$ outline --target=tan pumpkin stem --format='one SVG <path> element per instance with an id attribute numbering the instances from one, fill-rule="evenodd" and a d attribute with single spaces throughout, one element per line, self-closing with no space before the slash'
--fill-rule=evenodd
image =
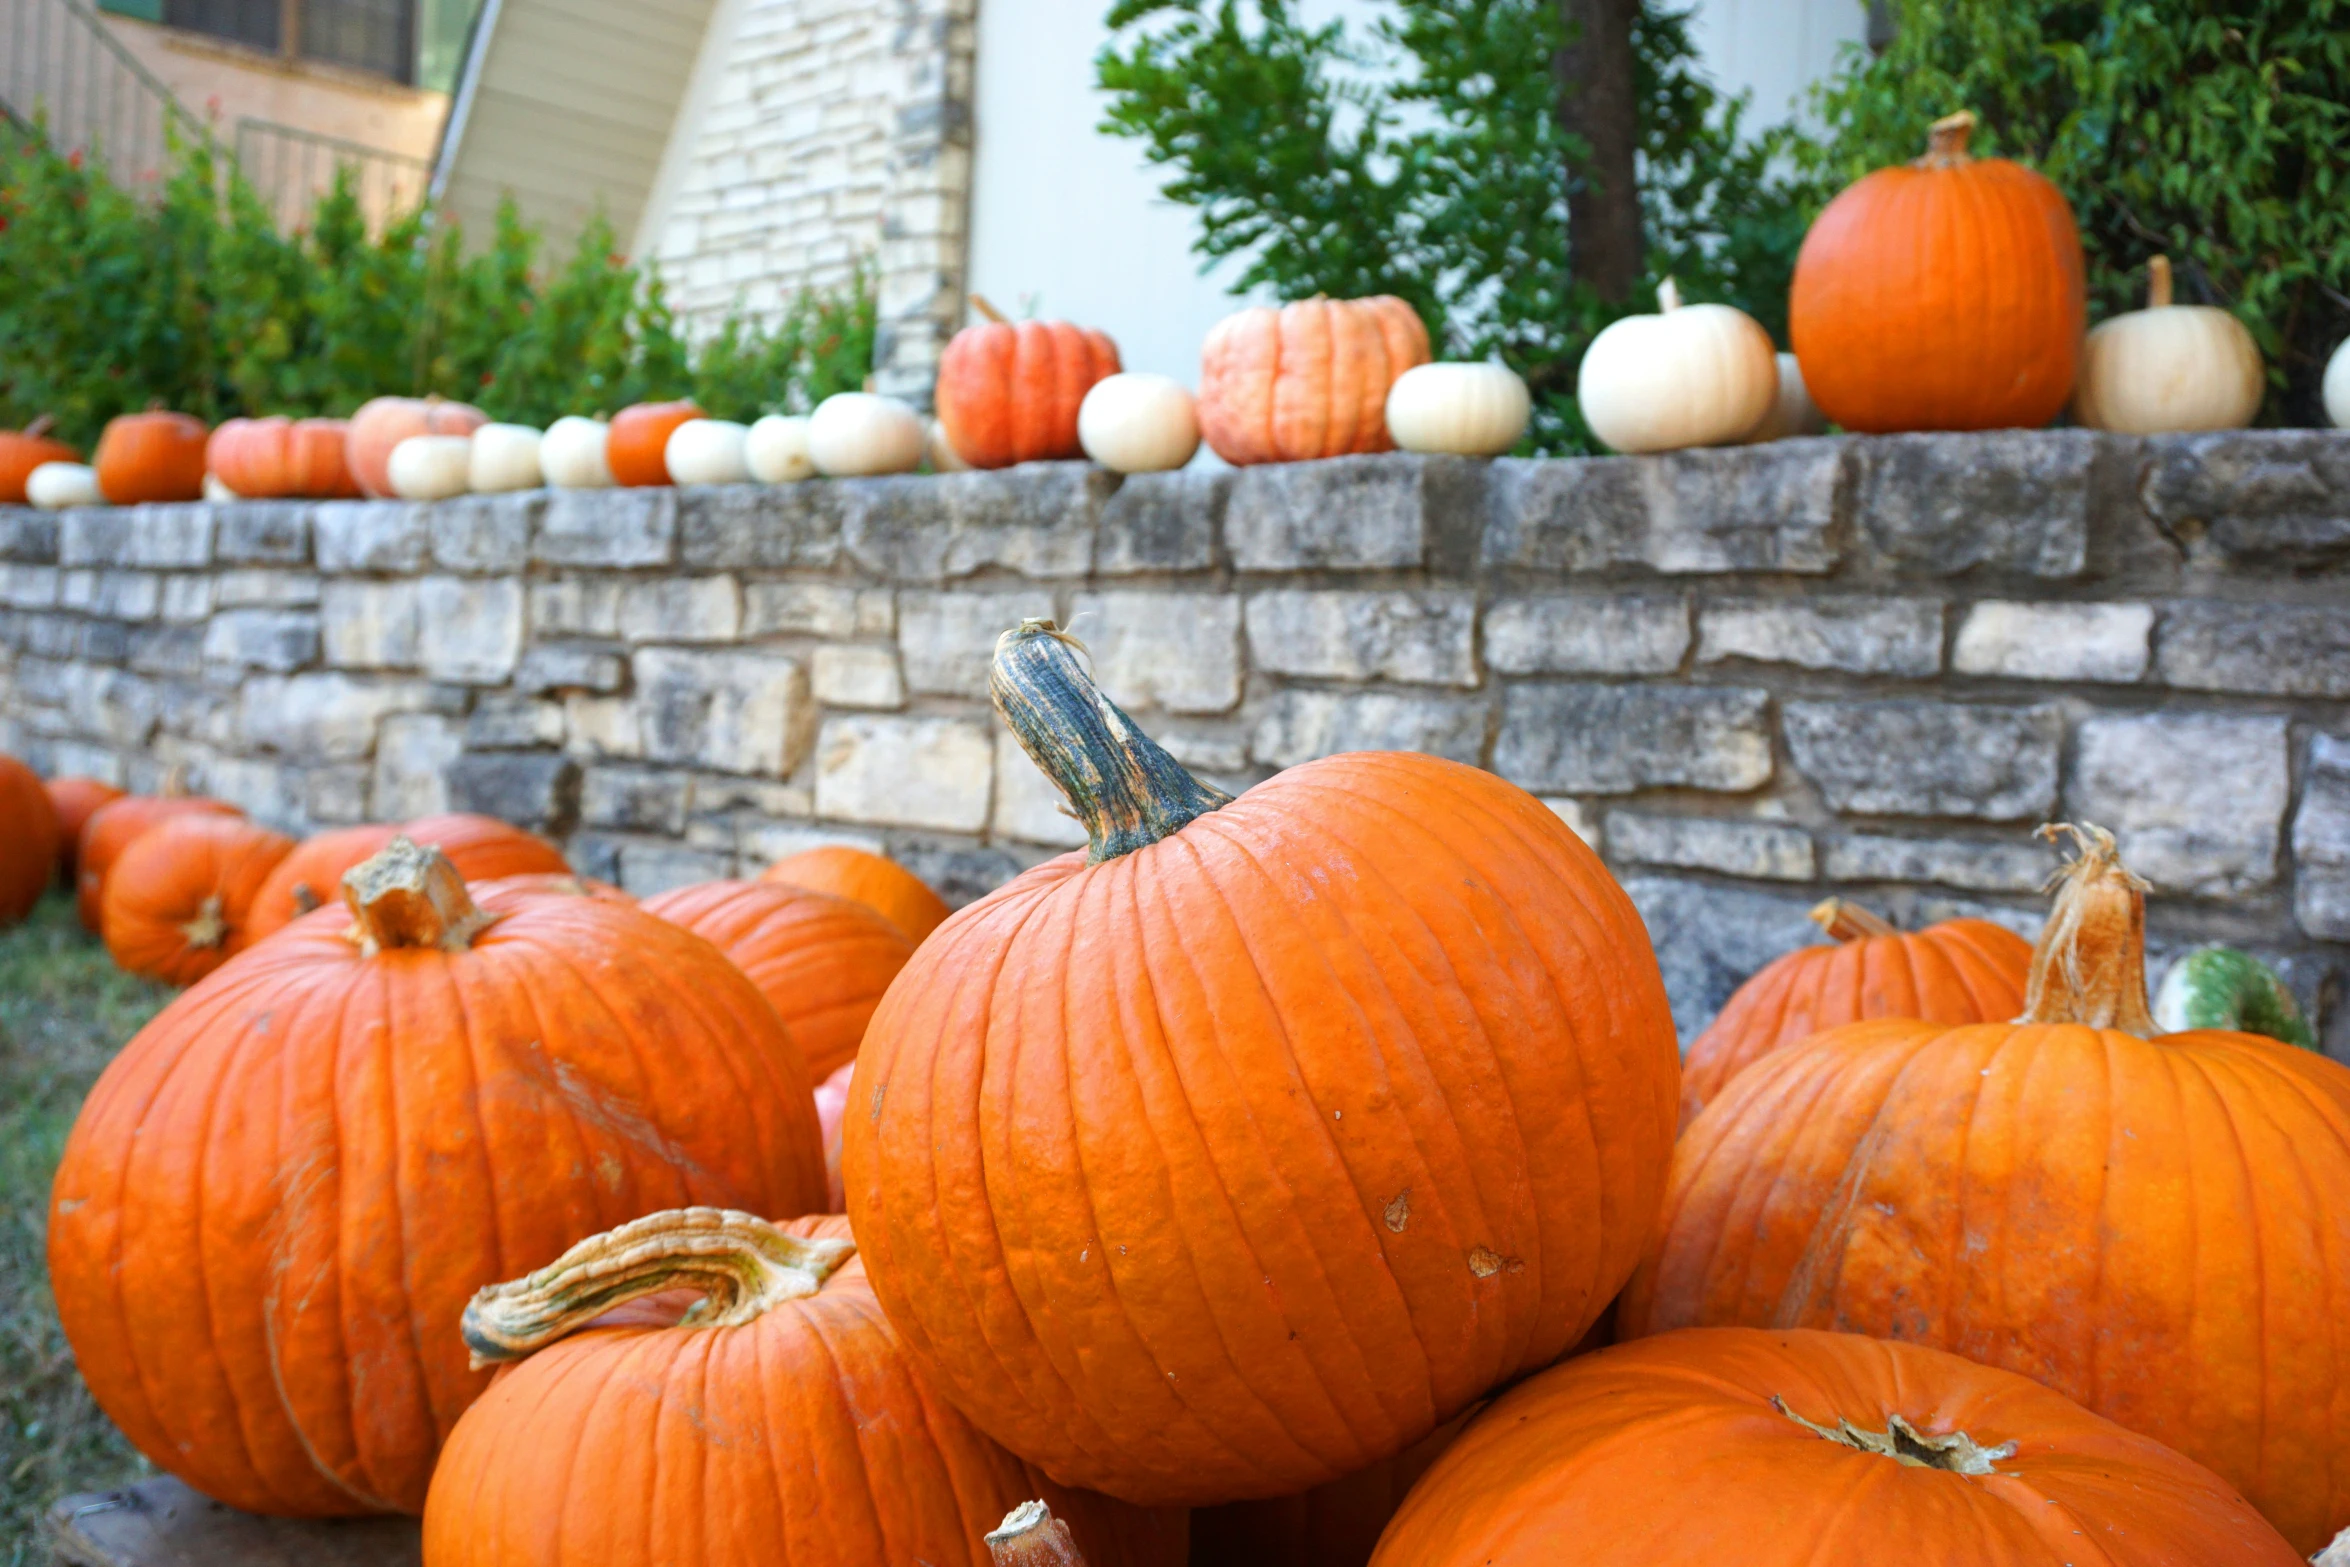
<path id="1" fill-rule="evenodd" d="M 475 1369 L 524 1357 L 629 1301 L 671 1289 L 696 1289 L 705 1295 L 680 1325 L 727 1326 L 749 1322 L 779 1304 L 813 1295 L 856 1251 L 850 1239 L 797 1237 L 754 1215 L 734 1210 L 694 1207 L 653 1214 L 577 1243 L 551 1264 L 521 1279 L 487 1286 L 474 1296 L 463 1313 L 460 1330 Z"/>
<path id="2" fill-rule="evenodd" d="M 297 882 L 291 890 L 292 901 L 299 914 L 307 914 L 322 906 L 323 901 L 308 882 Z"/>
<path id="3" fill-rule="evenodd" d="M 174 762 L 168 766 L 157 791 L 158 797 L 178 799 L 188 795 L 187 781 L 187 765 L 183 762 Z"/>
<path id="4" fill-rule="evenodd" d="M 2014 1440 L 1986 1449 L 1962 1431 L 1939 1435 L 1923 1434 L 1898 1413 L 1890 1415 L 1886 1432 L 1869 1431 L 1841 1418 L 1834 1427 L 1819 1425 L 1793 1412 L 1781 1398 L 1773 1394 L 1769 1402 L 1779 1414 L 1821 1438 L 1860 1451 L 1891 1458 L 1905 1466 L 1936 1469 L 1967 1475 L 1991 1475 L 1998 1461 L 2014 1458 L 2019 1446 Z"/>
<path id="5" fill-rule="evenodd" d="M 1088 863 L 1100 863 L 1157 842 L 1201 816 L 1231 803 L 1232 797 L 1197 780 L 1102 692 L 1077 656 L 1083 646 L 1048 619 L 1029 619 L 998 639 L 989 681 L 995 708 L 1038 767 L 1055 783 L 1090 836 Z"/>
<path id="6" fill-rule="evenodd" d="M 1669 314 L 1681 308 L 1683 302 L 1675 280 L 1668 276 L 1658 287 L 1657 298 L 1660 314 Z"/>
<path id="7" fill-rule="evenodd" d="M 54 425 L 54 419 L 52 415 L 44 413 L 37 416 L 26 425 L 21 433 L 24 437 L 37 439 L 45 435 Z"/>
<path id="8" fill-rule="evenodd" d="M 2167 256 L 2158 254 L 2149 260 L 2148 309 L 2163 309 L 2172 306 L 2174 298 L 2174 282 L 2172 266 Z"/>
<path id="9" fill-rule="evenodd" d="M 1056 1518 L 1043 1500 L 1031 1500 L 1014 1507 L 1005 1517 L 999 1528 L 983 1537 L 995 1567 L 1086 1567 L 1086 1562 L 1065 1522 Z"/>
<path id="10" fill-rule="evenodd" d="M 2039 1024 L 2080 1024 L 2152 1039 L 2161 1032 L 2149 1011 L 2144 966 L 2144 901 L 2147 884 L 2120 863 L 2112 833 L 2086 823 L 2043 825 L 2036 835 L 2053 843 L 2068 834 L 2080 851 L 2060 868 L 2050 883 L 2057 892 L 2051 917 L 2035 949 L 2029 973 L 2025 1010 L 2019 1022 Z"/>
<path id="11" fill-rule="evenodd" d="M 1972 111 L 1962 110 L 1935 121 L 1929 128 L 1929 144 L 1926 152 L 1913 166 L 1926 169 L 1958 167 L 1970 162 L 1969 141 L 1979 121 Z"/>
<path id="12" fill-rule="evenodd" d="M 968 297 L 972 306 L 988 323 L 1002 324 L 1007 322 L 1008 318 L 983 295 L 973 293 Z"/>
<path id="13" fill-rule="evenodd" d="M 229 931 L 220 897 L 215 893 L 204 899 L 195 917 L 180 927 L 183 938 L 192 947 L 215 950 L 226 942 Z"/>
<path id="14" fill-rule="evenodd" d="M 474 905 L 461 874 L 441 851 L 398 835 L 381 852 L 347 872 L 342 879 L 343 896 L 356 921 L 348 934 L 368 957 L 391 948 L 434 948 L 450 952 L 464 951 L 497 918 Z"/>
<path id="15" fill-rule="evenodd" d="M 1841 943 L 1847 943 L 1860 939 L 1898 935 L 1897 927 L 1867 908 L 1840 897 L 1830 897 L 1810 910 L 1808 917 L 1833 939 Z"/>

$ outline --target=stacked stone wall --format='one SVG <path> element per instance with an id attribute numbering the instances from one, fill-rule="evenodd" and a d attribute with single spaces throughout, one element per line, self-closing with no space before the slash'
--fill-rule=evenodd
<path id="1" fill-rule="evenodd" d="M 289 829 L 455 808 L 486 810 L 560 837 L 580 868 L 640 891 L 743 871 L 822 839 L 878 843 L 965 900 L 1081 837 L 986 707 L 984 661 L 997 633 L 1030 614 L 1075 626 L 1110 690 L 1195 770 L 1235 790 L 1292 763 L 1350 748 L 1411 747 L 1491 768 L 1541 796 L 1605 855 L 1649 917 L 1685 1033 L 1761 961 L 1813 935 L 1803 911 L 1831 890 L 1852 893 L 1908 922 L 1966 909 L 2035 929 L 2051 853 L 2030 832 L 2050 818 L 2107 823 L 2153 885 L 2156 947 L 2225 938 L 2272 956 L 2350 1051 L 2350 436 L 2282 431 L 2150 440 L 2053 432 L 1803 441 L 1664 457 L 1482 463 L 1399 456 L 1125 479 L 1080 465 L 765 488 L 540 493 L 437 503 L 280 503 L 0 514 L 0 745 L 42 766 L 152 788 L 169 767 Z"/>

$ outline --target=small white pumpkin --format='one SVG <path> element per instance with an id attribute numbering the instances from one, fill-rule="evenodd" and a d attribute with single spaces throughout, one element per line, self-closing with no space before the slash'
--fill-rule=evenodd
<path id="1" fill-rule="evenodd" d="M 2350 339 L 2346 339 L 2329 358 L 2322 382 L 2322 400 L 2328 419 L 2336 428 L 2350 428 Z"/>
<path id="2" fill-rule="evenodd" d="M 747 426 L 735 421 L 700 418 L 685 421 L 672 430 L 664 447 L 664 463 L 675 485 L 740 484 L 752 478 L 747 461 Z"/>
<path id="3" fill-rule="evenodd" d="M 971 465 L 964 460 L 945 432 L 942 421 L 932 417 L 925 422 L 925 463 L 935 473 L 971 472 Z"/>
<path id="4" fill-rule="evenodd" d="M 1577 394 L 1586 423 L 1596 437 L 1617 452 L 1642 453 L 1738 442 L 1761 422 L 1779 393 L 1778 364 L 1771 340 L 1758 322 L 1732 306 L 1714 304 L 1682 305 L 1675 283 L 1668 279 L 1658 291 L 1660 314 L 1622 317 L 1595 336 L 1580 365 Z"/>
<path id="5" fill-rule="evenodd" d="M 1388 430 L 1397 446 L 1407 451 L 1475 456 L 1498 456 L 1513 447 L 1524 434 L 1531 415 L 1531 397 L 1524 380 L 1507 367 L 1496 363 L 1434 362 L 1413 367 L 1398 378 L 1389 391 L 1385 411 Z"/>
<path id="6" fill-rule="evenodd" d="M 1777 356 L 1777 391 L 1772 405 L 1760 423 L 1743 440 L 1748 444 L 1825 433 L 1827 419 L 1808 396 L 1796 355 L 1781 351 Z"/>
<path id="7" fill-rule="evenodd" d="M 926 433 L 922 419 L 910 406 L 893 398 L 865 392 L 845 392 L 826 398 L 811 415 L 808 436 L 809 452 L 818 472 L 833 476 L 859 476 L 912 472 L 923 460 Z"/>
<path id="8" fill-rule="evenodd" d="M 387 474 L 392 492 L 400 498 L 419 501 L 441 500 L 468 492 L 472 437 L 457 435 L 417 435 L 398 442 L 388 459 Z"/>
<path id="9" fill-rule="evenodd" d="M 86 464 L 60 461 L 39 464 L 27 475 L 25 487 L 28 503 L 37 508 L 49 510 L 105 504 L 97 483 L 94 467 Z"/>
<path id="10" fill-rule="evenodd" d="M 607 461 L 608 422 L 574 415 L 558 418 L 546 430 L 539 446 L 539 461 L 545 482 L 554 487 L 583 489 L 613 487 L 615 481 Z"/>
<path id="11" fill-rule="evenodd" d="M 215 474 L 208 471 L 204 476 L 203 487 L 203 497 L 207 502 L 218 503 L 234 502 L 243 499 Z"/>
<path id="12" fill-rule="evenodd" d="M 806 416 L 768 415 L 751 424 L 745 440 L 745 458 L 751 478 L 770 484 L 797 482 L 812 476 L 816 470 L 808 449 L 808 429 L 810 421 Z"/>
<path id="13" fill-rule="evenodd" d="M 544 482 L 541 453 L 544 437 L 539 430 L 525 425 L 490 422 L 472 431 L 467 485 L 475 493 L 497 493 L 540 488 Z"/>
<path id="14" fill-rule="evenodd" d="M 1079 443 L 1089 458 L 1104 468 L 1121 474 L 1168 471 L 1185 467 L 1200 444 L 1195 397 L 1182 383 L 1163 375 L 1147 372 L 1119 372 L 1096 382 L 1082 399 L 1078 417 Z"/>
<path id="15" fill-rule="evenodd" d="M 2228 312 L 2210 306 L 2173 304 L 2172 269 L 2166 256 L 2150 260 L 2147 308 L 2111 318 L 2090 331 L 2085 340 L 2073 409 L 2077 422 L 2092 428 L 2138 435 L 2240 428 L 2256 417 L 2266 387 L 2262 355 L 2248 330 Z"/>

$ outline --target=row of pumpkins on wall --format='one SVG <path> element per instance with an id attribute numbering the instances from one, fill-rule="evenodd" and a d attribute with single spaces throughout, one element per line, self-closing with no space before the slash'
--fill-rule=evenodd
<path id="1" fill-rule="evenodd" d="M 2350 1300 L 2350 1067 L 2244 1028 L 2275 1000 L 2244 974 L 2205 974 L 2178 1032 L 2146 1006 L 2143 889 L 2102 832 L 2082 828 L 2038 947 L 1978 920 L 1903 933 L 1845 904 L 1821 911 L 1835 944 L 1788 953 L 1749 982 L 1682 1059 L 1646 928 L 1602 863 L 1542 803 L 1494 775 L 1425 755 L 1363 752 L 1302 764 L 1233 799 L 1191 777 L 1098 691 L 1065 634 L 1033 620 L 1003 637 L 989 673 L 998 710 L 1088 829 L 1092 847 L 1037 867 L 956 915 L 899 867 L 855 849 L 645 901 L 567 874 L 551 845 L 479 818 L 342 830 L 293 846 L 214 803 L 119 798 L 60 833 L 92 795 L 0 762 L 0 815 L 38 827 L 0 842 L 0 918 L 36 898 L 67 835 L 110 944 L 205 946 L 208 968 L 111 1063 L 83 1107 L 54 1182 L 47 1255 L 58 1311 L 96 1400 L 153 1461 L 233 1506 L 289 1516 L 422 1512 L 425 1567 L 812 1567 L 1081 1560 L 1108 1567 L 1549 1567 L 1865 1561 L 2293 1567 L 2350 1523 L 2350 1401 L 2337 1336 Z"/>
<path id="2" fill-rule="evenodd" d="M 1199 396 L 1165 375 L 1125 372 L 1107 335 L 1063 322 L 990 320 L 957 334 L 942 357 L 933 423 L 902 402 L 864 392 L 832 396 L 807 416 L 773 415 L 749 425 L 707 418 L 690 401 L 640 405 L 610 421 L 567 416 L 546 430 L 495 422 L 466 404 L 385 397 L 349 420 L 234 419 L 213 432 L 184 414 L 131 414 L 108 428 L 92 468 L 38 430 L 0 437 L 0 500 L 51 506 L 195 499 L 207 492 L 254 497 L 372 495 L 425 499 L 530 488 L 788 481 L 1087 457 L 1122 474 L 1181 468 L 1204 441 L 1231 464 L 1303 460 L 1386 449 L 1496 456 L 1523 437 L 1532 406 L 1525 382 L 1501 364 L 1431 363 L 1428 333 L 1409 304 L 1387 297 L 1245 309 L 1215 326 L 1204 343 Z M 1789 304 L 1793 354 L 1777 353 L 1761 325 L 1727 304 L 1684 304 L 1668 279 L 1655 314 L 1623 317 L 1596 336 L 1579 367 L 1578 400 L 1592 434 L 1618 452 L 1651 452 L 1820 432 L 1829 420 L 1856 432 L 2041 426 L 2067 409 L 2087 427 L 2141 434 L 2240 427 L 2256 416 L 2266 387 L 2262 356 L 2243 324 L 2217 307 L 2175 304 L 2168 259 L 2152 259 L 2148 306 L 2085 331 L 2084 263 L 2073 216 L 2053 183 L 2013 162 L 1969 156 L 1970 114 L 1938 122 L 1924 158 L 1859 180 L 1823 210 L 1800 251 Z M 2324 379 L 2329 416 L 2350 425 L 2350 344 Z"/>

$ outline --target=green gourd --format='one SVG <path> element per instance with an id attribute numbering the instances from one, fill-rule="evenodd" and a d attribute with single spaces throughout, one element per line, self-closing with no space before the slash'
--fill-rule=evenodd
<path id="1" fill-rule="evenodd" d="M 2153 1008 L 2157 1024 L 2168 1033 L 2197 1029 L 2217 1029 L 2260 1035 L 2307 1049 L 2317 1049 L 2315 1034 L 2289 988 L 2273 969 L 2242 950 L 2214 945 L 2193 950 L 2173 962 L 2158 989 Z"/>

